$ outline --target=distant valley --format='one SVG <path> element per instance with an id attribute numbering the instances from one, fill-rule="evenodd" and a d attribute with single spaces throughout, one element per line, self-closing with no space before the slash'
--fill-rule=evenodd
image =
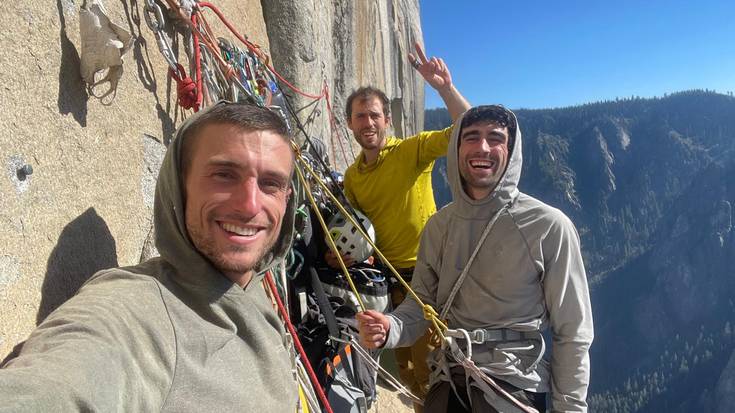
<path id="1" fill-rule="evenodd" d="M 523 172 L 519 189 L 564 211 L 574 221 L 582 240 L 583 254 L 592 291 L 596 336 L 592 351 L 591 411 L 618 412 L 654 412 L 735 411 L 735 270 L 731 262 L 735 252 L 732 209 L 735 204 L 735 97 L 697 89 L 652 99 L 631 98 L 557 109 L 516 111 L 523 136 Z M 451 201 L 446 179 L 445 160 L 441 159 L 434 171 L 435 197 L 439 206 Z M 426 110 L 425 129 L 438 129 L 450 124 L 445 109 Z"/>

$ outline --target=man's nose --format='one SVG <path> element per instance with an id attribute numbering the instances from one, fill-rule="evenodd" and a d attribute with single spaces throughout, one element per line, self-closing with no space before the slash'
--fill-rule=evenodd
<path id="1" fill-rule="evenodd" d="M 492 149 L 492 145 L 491 145 L 489 140 L 484 138 L 480 140 L 482 141 L 481 142 L 480 147 L 483 152 L 490 152 Z"/>
<path id="2" fill-rule="evenodd" d="M 237 211 L 249 217 L 257 215 L 260 211 L 262 206 L 261 203 L 261 192 L 256 178 L 247 178 L 239 187 L 235 194 L 233 194 L 234 206 Z"/>

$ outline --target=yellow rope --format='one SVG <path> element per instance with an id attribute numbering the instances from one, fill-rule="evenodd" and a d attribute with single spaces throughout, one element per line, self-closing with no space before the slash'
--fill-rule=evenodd
<path id="1" fill-rule="evenodd" d="M 348 219 L 372 247 L 381 260 L 422 308 L 425 319 L 431 321 L 439 335 L 444 337 L 443 333 L 448 327 L 443 321 L 439 319 L 438 314 L 431 305 L 425 304 L 423 302 L 380 251 L 375 244 L 362 228 L 340 202 L 332 193 L 326 184 L 321 181 L 313 170 L 302 157 L 300 151 L 295 149 L 298 161 L 312 176 L 317 177 L 316 181 L 334 203 L 346 219 Z M 344 265 L 340 256 L 340 265 Z M 300 179 L 304 179 L 300 174 Z M 331 237 L 326 238 L 331 241 Z M 331 247 L 333 251 L 336 247 Z M 310 192 L 307 192 L 310 197 Z"/>
<path id="2" fill-rule="evenodd" d="M 336 256 L 343 274 L 347 280 L 352 291 L 355 295 L 362 312 L 367 309 L 365 306 L 361 296 L 357 290 L 355 285 L 333 240 L 329 234 L 329 230 L 319 209 L 311 193 L 311 188 L 300 169 L 295 167 L 299 179 L 311 204 L 323 230 L 326 236 L 325 238 L 330 249 Z M 299 152 L 296 152 L 298 159 L 303 161 Z"/>

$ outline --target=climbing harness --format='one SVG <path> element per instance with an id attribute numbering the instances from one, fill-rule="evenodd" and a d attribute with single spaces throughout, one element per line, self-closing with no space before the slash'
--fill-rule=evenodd
<path id="1" fill-rule="evenodd" d="M 517 408 L 528 413 L 537 413 L 537 410 L 522 403 L 505 390 L 491 377 L 476 366 L 472 358 L 472 348 L 474 344 L 518 342 L 524 340 L 541 343 L 539 345 L 503 347 L 504 351 L 530 351 L 537 347 L 540 349 L 534 362 L 523 370 L 526 373 L 530 372 L 540 361 L 545 349 L 543 338 L 539 331 L 525 332 L 520 332 L 508 329 L 477 329 L 470 331 L 460 328 L 446 329 L 442 343 L 442 353 L 439 367 L 447 378 L 454 392 L 458 392 L 451 375 L 448 356 L 465 369 L 466 386 L 468 400 L 472 401 L 470 380 L 486 394 L 498 394 Z M 490 232 L 501 215 L 509 208 L 510 204 L 505 204 L 491 218 L 486 225 L 473 251 L 459 276 L 455 282 L 447 300 L 443 306 L 439 319 L 446 320 L 455 298 L 464 282 L 475 259 Z M 464 340 L 466 353 L 462 349 L 459 340 Z M 462 399 L 458 398 L 460 403 L 464 406 Z"/>

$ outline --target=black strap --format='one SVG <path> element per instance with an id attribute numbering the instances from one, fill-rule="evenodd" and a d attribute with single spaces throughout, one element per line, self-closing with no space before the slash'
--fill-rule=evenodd
<path id="1" fill-rule="evenodd" d="M 340 331 L 335 314 L 327 296 L 319 279 L 318 273 L 314 267 L 310 267 L 309 269 L 311 276 L 312 290 L 313 288 L 317 303 L 325 319 L 330 336 L 337 338 L 340 338 Z"/>

